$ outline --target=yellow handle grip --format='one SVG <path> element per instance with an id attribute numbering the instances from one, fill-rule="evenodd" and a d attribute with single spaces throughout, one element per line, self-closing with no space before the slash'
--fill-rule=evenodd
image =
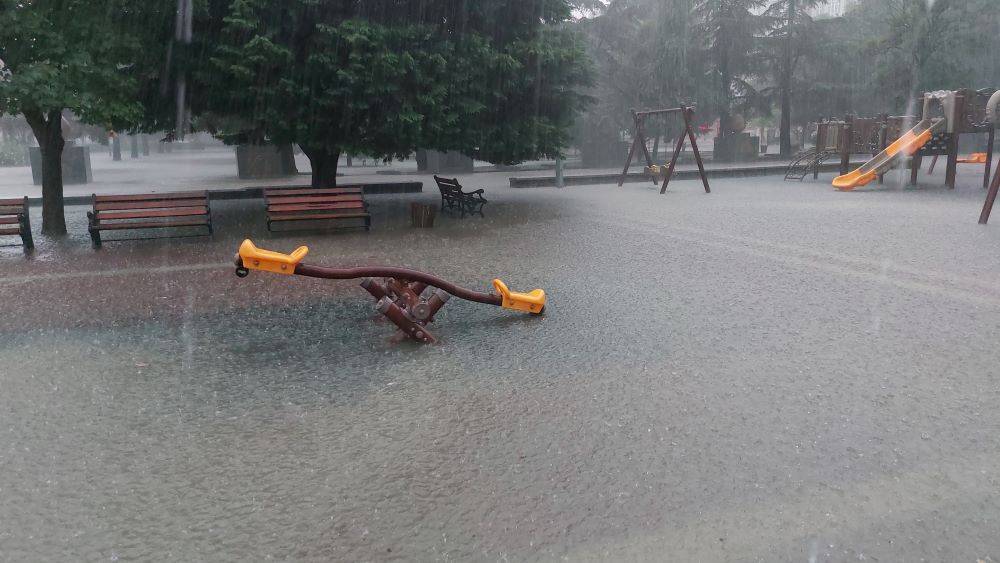
<path id="1" fill-rule="evenodd" d="M 505 283 L 498 279 L 493 279 L 493 285 L 502 298 L 502 307 L 514 310 L 536 314 L 540 314 L 544 308 L 546 303 L 546 296 L 544 290 L 540 289 L 535 289 L 528 293 L 511 292 Z"/>
<path id="2" fill-rule="evenodd" d="M 245 239 L 239 249 L 239 256 L 244 267 L 248 269 L 253 269 L 288 275 L 293 274 L 297 265 L 307 254 L 309 250 L 307 246 L 300 246 L 290 254 L 286 254 L 257 248 L 250 239 Z"/>

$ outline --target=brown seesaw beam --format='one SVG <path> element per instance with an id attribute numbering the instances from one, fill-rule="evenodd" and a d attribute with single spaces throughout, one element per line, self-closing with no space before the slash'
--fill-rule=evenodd
<path id="1" fill-rule="evenodd" d="M 400 329 L 401 334 L 419 342 L 432 343 L 437 340 L 427 328 L 437 312 L 444 306 L 451 296 L 470 301 L 538 315 L 544 312 L 546 301 L 545 292 L 539 288 L 527 293 L 511 292 L 499 278 L 492 281 L 496 293 L 487 293 L 466 289 L 432 274 L 406 268 L 382 266 L 371 266 L 348 268 L 333 268 L 300 263 L 308 252 L 308 247 L 300 246 L 289 255 L 257 248 L 248 238 L 241 245 L 235 259 L 237 277 L 246 277 L 252 269 L 287 275 L 296 275 L 335 280 L 362 279 L 361 286 L 377 300 L 376 309 Z M 436 291 L 427 291 L 432 286 Z"/>

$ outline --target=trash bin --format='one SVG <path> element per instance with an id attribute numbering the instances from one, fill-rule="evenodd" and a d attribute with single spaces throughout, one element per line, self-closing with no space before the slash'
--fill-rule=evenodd
<path id="1" fill-rule="evenodd" d="M 432 205 L 417 203 L 411 203 L 411 214 L 412 226 L 416 228 L 433 228 L 434 220 L 436 213 L 436 208 Z"/>

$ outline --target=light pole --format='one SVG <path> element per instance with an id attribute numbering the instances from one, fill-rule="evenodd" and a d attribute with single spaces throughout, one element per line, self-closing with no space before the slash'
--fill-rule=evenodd
<path id="1" fill-rule="evenodd" d="M 175 41 L 180 44 L 191 45 L 193 32 L 193 5 L 192 0 L 178 0 L 178 6 L 175 25 Z M 186 109 L 187 100 L 186 69 L 181 68 L 178 75 L 176 87 L 176 136 L 179 140 L 183 140 L 187 127 L 188 113 Z"/>

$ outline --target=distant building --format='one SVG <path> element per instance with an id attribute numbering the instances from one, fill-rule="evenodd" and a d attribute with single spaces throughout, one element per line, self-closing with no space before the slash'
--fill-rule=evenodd
<path id="1" fill-rule="evenodd" d="M 829 0 L 824 4 L 810 10 L 812 17 L 818 19 L 840 17 L 844 15 L 848 9 L 859 3 L 859 0 Z"/>

